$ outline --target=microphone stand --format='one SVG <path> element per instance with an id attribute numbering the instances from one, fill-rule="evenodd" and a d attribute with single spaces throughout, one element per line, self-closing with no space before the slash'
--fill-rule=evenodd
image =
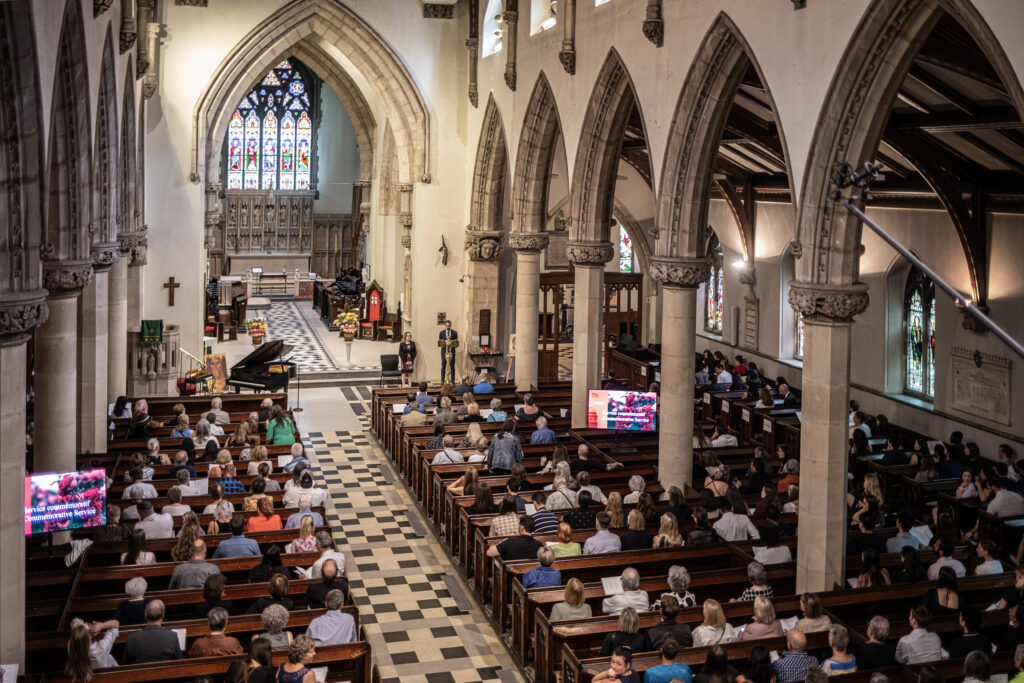
<path id="1" fill-rule="evenodd" d="M 301 372 L 299 363 L 295 362 L 296 372 L 296 397 L 297 401 L 296 406 L 292 408 L 292 412 L 303 412 L 303 408 L 301 406 Z"/>

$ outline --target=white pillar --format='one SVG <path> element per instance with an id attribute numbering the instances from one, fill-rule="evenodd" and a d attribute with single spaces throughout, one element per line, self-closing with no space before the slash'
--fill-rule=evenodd
<path id="1" fill-rule="evenodd" d="M 665 284 L 662 288 L 661 374 L 659 416 L 659 478 L 664 488 L 676 486 L 683 490 L 692 482 L 693 462 L 692 436 L 694 415 L 694 374 L 696 291 L 692 288 L 682 288 Z"/>
<path id="2" fill-rule="evenodd" d="M 127 290 L 127 327 L 131 330 L 139 330 L 141 326 L 141 321 L 143 314 L 144 276 L 143 268 L 145 263 L 137 264 L 134 257 L 128 267 Z"/>
<path id="3" fill-rule="evenodd" d="M 78 409 L 77 452 L 106 453 L 106 442 L 108 339 L 108 283 L 109 267 L 97 265 L 92 282 L 84 288 L 78 300 Z"/>
<path id="4" fill-rule="evenodd" d="M 122 254 L 122 258 L 113 265 L 108 275 L 108 326 L 107 403 L 113 403 L 118 396 L 126 394 L 128 309 L 127 300 L 127 285 L 128 259 Z"/>
<path id="5" fill-rule="evenodd" d="M 32 328 L 46 320 L 47 312 L 43 289 L 30 296 L 18 295 L 16 300 L 0 302 L 0 310 L 6 315 L 0 316 L 0 548 L 0 603 L 3 607 L 3 617 L 0 621 L 0 663 L 19 663 L 24 672 L 25 654 L 25 585 L 24 482 L 26 471 L 26 448 L 25 439 L 26 407 L 27 345 Z"/>
<path id="6" fill-rule="evenodd" d="M 852 317 L 867 308 L 868 296 L 863 288 L 841 288 L 792 283 L 789 301 L 805 317 L 805 336 L 801 396 L 801 481 L 808 485 L 800 486 L 799 523 L 800 534 L 797 552 L 797 591 L 821 592 L 844 586 L 847 518 L 848 406 Z"/>
<path id="7" fill-rule="evenodd" d="M 572 426 L 576 428 L 587 427 L 587 396 L 590 389 L 600 388 L 603 339 L 603 301 L 604 277 L 603 266 L 577 265 L 575 271 L 575 299 L 574 316 L 572 406 Z"/>
<path id="8" fill-rule="evenodd" d="M 517 344 L 515 362 L 515 382 L 518 391 L 528 391 L 537 387 L 538 378 L 539 310 L 539 276 L 541 251 L 547 246 L 548 236 L 536 233 L 510 233 L 509 243 L 516 252 L 517 265 L 516 276 L 516 321 L 515 325 Z"/>

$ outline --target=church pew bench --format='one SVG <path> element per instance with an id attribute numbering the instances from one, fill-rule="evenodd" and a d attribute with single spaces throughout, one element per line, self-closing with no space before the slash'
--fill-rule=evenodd
<path id="1" fill-rule="evenodd" d="M 470 547 L 472 540 L 471 534 L 472 530 L 468 524 L 469 510 L 475 500 L 475 496 L 452 496 L 450 491 L 445 491 L 448 520 L 445 524 L 443 539 L 447 544 L 449 552 L 454 556 L 459 553 L 459 548 Z M 616 490 L 624 495 L 629 492 L 628 485 L 620 481 L 602 487 L 606 495 Z M 659 484 L 648 484 L 646 491 L 656 499 L 664 491 Z M 497 506 L 505 494 L 501 492 L 494 495 L 494 501 Z"/>
<path id="2" fill-rule="evenodd" d="M 93 678 L 93 683 L 148 683 L 152 682 L 169 683 L 189 681 L 205 676 L 216 678 L 225 674 L 233 661 L 245 659 L 248 655 L 200 658 L 121 666 L 115 669 L 97 669 Z M 370 646 L 360 628 L 359 636 L 363 640 L 343 645 L 317 646 L 311 667 L 328 667 L 327 682 L 346 681 L 365 683 L 372 683 L 374 678 Z M 286 650 L 277 650 L 272 653 L 272 662 L 275 667 L 288 662 Z M 47 683 L 73 683 L 71 678 L 60 673 L 45 676 Z M 42 679 L 33 679 L 25 683 L 42 683 Z"/>
<path id="3" fill-rule="evenodd" d="M 912 476 L 900 476 L 895 484 L 898 495 L 902 496 L 915 520 L 930 520 L 931 514 L 929 503 L 937 504 L 938 493 L 954 491 L 959 484 L 959 478 L 950 478 L 938 479 L 928 482 L 916 482 Z"/>
<path id="4" fill-rule="evenodd" d="M 906 477 L 912 478 L 918 471 L 918 465 L 883 466 L 880 462 L 881 457 L 866 456 L 866 473 L 873 473 L 878 477 L 880 486 L 883 493 L 888 497 L 898 493 L 898 484 L 901 478 Z"/>
<path id="5" fill-rule="evenodd" d="M 94 544 L 89 549 L 89 565 L 93 567 L 119 565 L 120 555 L 128 550 L 128 542 Z M 278 545 L 284 553 L 286 545 L 298 538 L 298 529 L 283 529 L 278 530 L 247 533 L 246 537 L 256 541 L 264 552 L 270 545 Z M 146 550 L 155 554 L 158 561 L 171 561 L 170 552 L 177 544 L 177 538 L 147 540 Z M 206 543 L 208 554 L 212 553 L 221 542 L 230 538 L 230 533 L 204 535 L 202 540 Z M 329 526 L 319 526 L 314 531 L 331 531 Z"/>
<path id="6" fill-rule="evenodd" d="M 401 414 L 394 414 L 394 405 L 405 405 L 408 399 L 404 397 L 399 400 L 384 400 L 380 406 L 383 413 L 381 424 L 383 431 L 383 440 L 386 452 L 394 457 L 397 448 L 401 441 Z M 511 406 L 515 399 L 514 389 L 497 389 L 494 393 L 476 396 L 476 400 L 482 409 L 487 409 L 492 398 L 500 398 L 503 404 Z M 434 412 L 428 407 L 428 425 Z M 456 399 L 453 399 L 453 408 L 457 409 L 456 404 Z M 439 397 L 435 396 L 435 406 Z M 457 399 L 461 404 L 461 398 Z"/>
<path id="7" fill-rule="evenodd" d="M 952 520 L 954 529 L 963 531 L 972 528 L 977 521 L 982 507 L 978 498 L 956 499 L 955 492 L 938 492 L 936 496 L 938 514 L 948 513 Z"/>
<path id="8" fill-rule="evenodd" d="M 150 415 L 173 415 L 173 406 L 180 403 L 185 406 L 186 412 L 190 415 L 196 414 L 201 411 L 204 413 L 210 411 L 210 403 L 213 398 L 221 398 L 223 403 L 222 409 L 228 412 L 251 412 L 260 410 L 262 401 L 268 398 L 278 405 L 287 410 L 287 395 L 283 393 L 241 394 L 226 394 L 194 396 L 129 397 L 129 401 L 133 403 L 140 399 L 144 399 L 148 402 Z"/>
<path id="9" fill-rule="evenodd" d="M 708 388 L 701 393 L 702 404 L 701 409 L 703 419 L 709 421 L 716 421 L 719 417 L 722 411 L 721 404 L 722 400 L 743 400 L 746 396 L 746 391 L 735 391 L 713 392 Z"/>
<path id="10" fill-rule="evenodd" d="M 166 438 L 183 438 L 181 437 L 172 437 L 172 433 L 176 427 L 176 418 L 174 414 L 169 413 L 165 415 L 151 415 L 153 421 L 163 423 L 161 427 L 151 426 L 148 431 L 149 437 Z M 247 422 L 251 412 L 229 412 L 229 424 L 220 424 L 226 436 L 231 435 L 239 424 Z M 109 430 L 112 440 L 126 439 L 130 429 L 130 420 L 122 419 L 112 421 L 114 428 Z M 190 430 L 194 430 L 199 420 L 204 419 L 210 410 L 197 413 L 184 412 L 188 417 Z M 265 433 L 265 422 L 259 423 L 261 433 Z M 286 411 L 285 415 L 291 417 L 290 411 Z"/>
<path id="11" fill-rule="evenodd" d="M 166 586 L 177 563 L 173 562 L 162 562 L 150 565 L 95 567 L 84 567 L 80 574 L 79 591 L 81 595 L 109 592 L 111 588 L 123 588 L 124 582 L 137 576 L 141 576 L 146 579 L 152 589 Z M 229 582 L 236 582 L 248 580 L 249 571 L 263 560 L 261 556 L 212 559 L 208 558 L 207 561 L 217 566 Z M 282 553 L 282 562 L 285 567 L 309 567 L 320 557 L 320 553 Z"/>
<path id="12" fill-rule="evenodd" d="M 271 472 L 282 472 L 277 465 L 277 456 L 290 455 L 290 446 L 282 445 L 266 446 L 268 453 L 268 461 L 272 466 Z M 146 465 L 154 470 L 153 480 L 166 479 L 172 479 L 171 470 L 175 465 Z M 217 463 L 210 461 L 193 462 L 192 466 L 196 471 L 199 478 L 208 476 L 209 468 Z M 244 461 L 240 459 L 239 454 L 234 454 L 232 461 L 239 472 L 244 475 L 250 461 Z M 126 458 L 122 458 L 118 471 L 120 476 L 114 478 L 123 481 L 129 469 Z M 172 459 L 175 454 L 171 453 Z"/>
<path id="13" fill-rule="evenodd" d="M 715 543 L 689 547 L 621 551 L 613 553 L 557 558 L 552 566 L 561 572 L 562 579 L 567 582 L 571 578 L 578 578 L 585 583 L 609 576 L 618 576 L 626 566 L 636 567 L 641 576 L 666 573 L 673 564 L 682 564 L 693 572 L 741 565 L 741 561 L 737 554 L 725 544 Z M 512 598 L 512 584 L 529 570 L 539 566 L 538 560 L 518 560 L 506 561 L 500 557 L 492 557 L 490 592 L 491 618 L 501 631 L 505 630 Z M 511 605 L 514 610 L 522 609 L 522 605 Z M 482 601 L 488 601 L 488 596 L 481 595 Z"/>
<path id="14" fill-rule="evenodd" d="M 130 438 L 128 439 L 116 439 L 107 441 L 107 452 L 116 454 L 139 452 L 146 453 L 147 449 L 148 438 Z M 159 439 L 162 451 L 169 451 L 169 456 L 180 449 L 181 438 L 168 436 Z M 218 450 L 224 448 L 224 442 L 229 435 L 216 437 L 220 446 Z M 241 452 L 242 447 L 227 447 L 235 456 Z M 301 443 L 299 431 L 293 433 L 297 441 Z"/>
<path id="15" fill-rule="evenodd" d="M 999 517 L 986 511 L 979 509 L 977 513 L 978 535 L 979 540 L 992 540 L 999 546 L 1004 557 L 1009 557 L 1015 553 L 1021 540 L 1022 533 L 1024 533 L 1024 516 Z"/>
<path id="16" fill-rule="evenodd" d="M 618 615 L 602 615 L 601 607 L 605 594 L 600 582 L 585 583 L 585 600 L 595 616 L 585 619 L 550 621 L 551 607 L 564 599 L 564 587 L 523 589 L 519 583 L 514 590 L 521 592 L 524 609 L 520 612 L 512 610 L 512 654 L 522 665 L 527 663 L 532 633 L 534 653 L 533 663 L 539 680 L 549 680 L 556 663 L 553 657 L 560 652 L 562 643 L 568 642 L 573 649 L 599 648 L 606 634 L 618 630 Z M 744 568 L 734 568 L 693 573 L 691 588 L 701 601 L 711 598 L 719 600 L 729 621 L 737 625 L 749 621 L 753 609 L 752 602 L 729 603 L 730 599 L 738 597 L 749 584 Z M 667 575 L 641 578 L 640 589 L 647 591 L 652 606 L 668 588 Z M 769 579 L 772 585 L 791 590 L 795 584 L 795 569 L 790 566 L 784 569 L 771 568 Z M 682 608 L 677 620 L 694 628 L 703 621 L 702 606 Z M 781 618 L 799 611 L 799 597 L 792 596 L 772 601 Z M 641 629 L 646 629 L 661 622 L 660 611 L 639 612 Z"/>
<path id="17" fill-rule="evenodd" d="M 61 662 L 61 654 L 66 654 L 67 632 L 58 634 L 28 639 L 26 643 L 27 667 L 29 672 L 57 671 L 59 667 L 55 662 Z M 246 651 L 252 639 L 264 631 L 260 614 L 231 615 L 225 633 L 237 639 Z M 189 620 L 165 621 L 162 625 L 169 629 L 184 629 L 186 633 L 186 653 L 197 639 L 210 635 L 209 623 L 206 619 L 187 619 Z M 312 620 L 326 613 L 327 609 L 294 609 L 290 611 L 287 629 L 295 634 L 304 633 Z M 129 635 L 142 629 L 143 625 L 131 625 L 120 628 L 112 653 L 116 661 L 120 661 L 123 654 L 123 646 Z M 341 610 L 351 615 L 359 628 L 358 609 L 353 605 L 345 605 Z"/>
<path id="18" fill-rule="evenodd" d="M 166 492 L 177 485 L 176 479 L 169 478 L 147 480 L 161 496 L 166 496 Z M 131 486 L 131 482 L 124 482 L 123 475 L 121 480 L 113 483 L 108 490 L 108 496 L 111 501 L 116 499 L 127 500 L 122 498 L 125 490 Z M 278 482 L 283 487 L 286 482 L 292 479 L 292 473 L 274 472 L 269 475 L 269 478 Z M 252 482 L 260 476 L 240 473 L 235 477 L 244 484 L 247 489 L 251 488 Z M 188 498 L 195 498 L 195 496 L 189 496 Z M 211 485 L 216 482 L 212 480 Z"/>

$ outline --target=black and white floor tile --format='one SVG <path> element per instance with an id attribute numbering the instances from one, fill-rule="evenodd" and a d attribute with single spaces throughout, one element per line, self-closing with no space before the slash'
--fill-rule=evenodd
<path id="1" fill-rule="evenodd" d="M 468 588 L 456 578 L 458 574 L 403 485 L 397 484 L 389 463 L 368 430 L 371 395 L 368 387 L 342 387 L 340 391 L 359 422 L 348 431 L 312 432 L 303 435 L 304 444 L 313 454 L 314 470 L 331 493 L 327 515 L 340 547 L 350 559 L 347 569 L 361 621 L 373 650 L 373 657 L 384 683 L 423 681 L 432 683 L 522 679 L 488 620 L 467 596 Z"/>
<path id="2" fill-rule="evenodd" d="M 287 357 L 298 364 L 300 372 L 319 372 L 336 370 L 337 366 L 319 337 L 299 310 L 297 302 L 275 300 L 272 304 L 267 315 L 268 333 L 270 338 L 283 340 L 285 344 L 295 347 Z"/>

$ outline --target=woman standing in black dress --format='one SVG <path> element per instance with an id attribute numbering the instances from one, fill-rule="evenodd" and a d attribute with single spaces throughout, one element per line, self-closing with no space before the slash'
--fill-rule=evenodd
<path id="1" fill-rule="evenodd" d="M 401 386 L 406 387 L 411 387 L 411 377 L 417 352 L 415 342 L 413 342 L 411 332 L 406 332 L 403 336 L 403 340 L 399 346 L 399 356 L 402 382 Z"/>

